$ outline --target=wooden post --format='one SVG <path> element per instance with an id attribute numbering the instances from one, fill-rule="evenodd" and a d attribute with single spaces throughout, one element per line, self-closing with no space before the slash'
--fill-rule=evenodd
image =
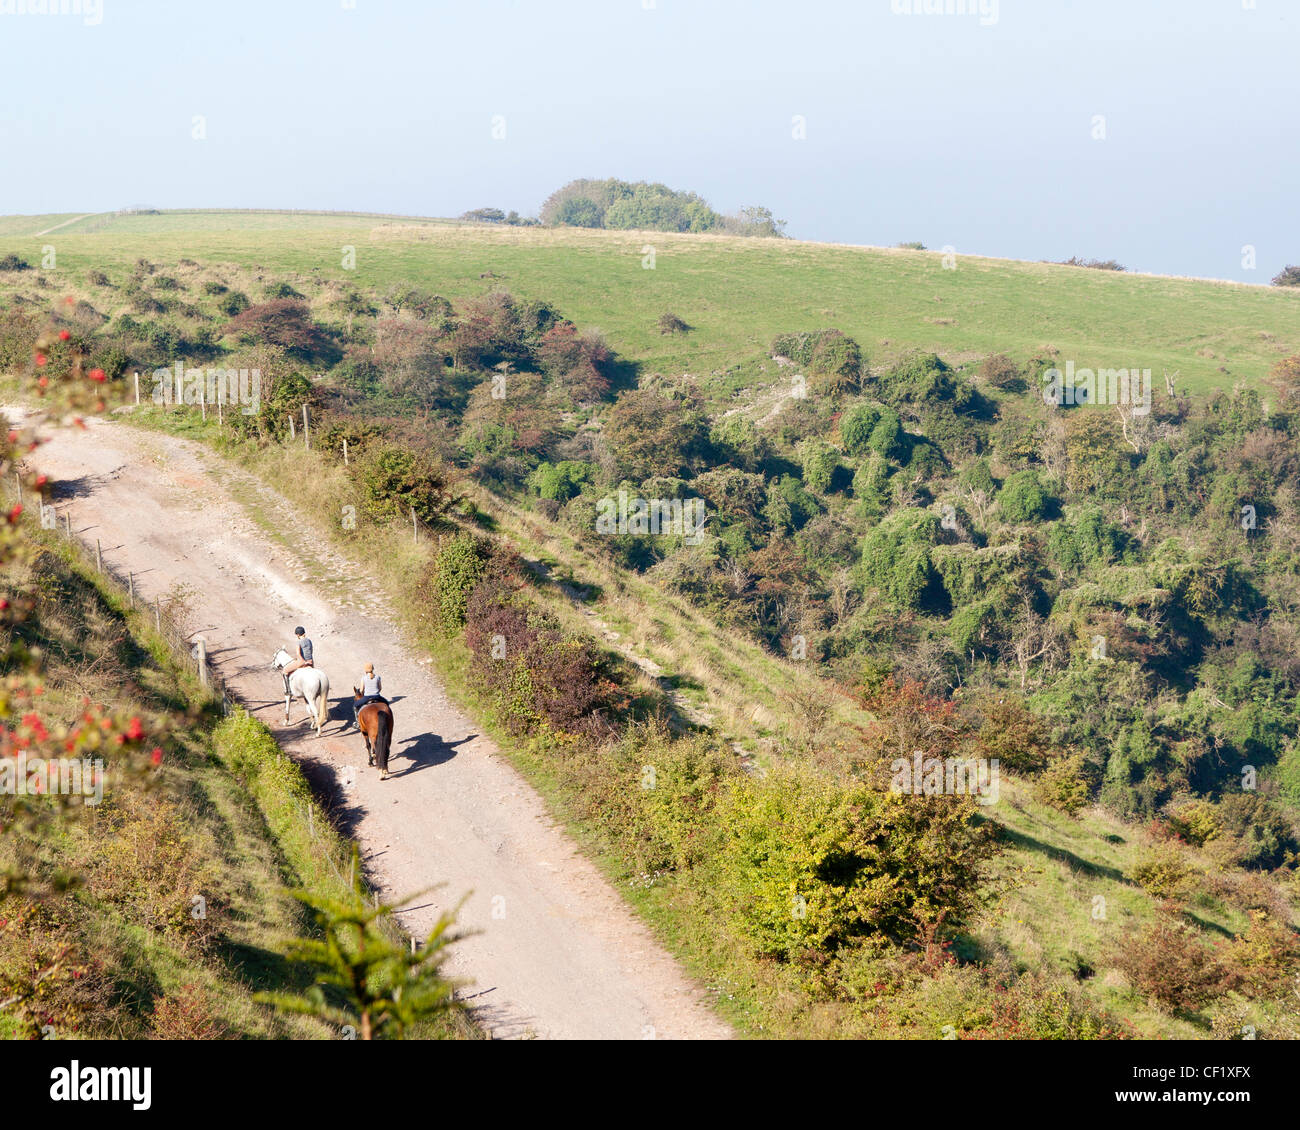
<path id="1" fill-rule="evenodd" d="M 303 408 L 304 435 L 306 450 L 310 449 L 308 406 L 304 403 Z"/>
<path id="2" fill-rule="evenodd" d="M 160 598 L 156 596 L 155 601 L 155 617 L 156 629 L 159 634 L 161 634 L 161 623 Z"/>
<path id="3" fill-rule="evenodd" d="M 207 661 L 206 642 L 203 637 L 199 637 L 197 641 L 198 655 L 198 665 L 200 681 L 205 688 L 209 685 L 208 680 Z"/>
<path id="4" fill-rule="evenodd" d="M 200 387 L 200 399 L 202 419 L 206 423 L 206 375 Z"/>
<path id="5" fill-rule="evenodd" d="M 224 398 L 223 394 L 225 381 L 223 379 L 218 381 L 217 388 L 218 422 L 219 428 L 223 427 L 223 404 Z"/>
<path id="6" fill-rule="evenodd" d="M 411 514 L 413 526 L 413 543 L 418 545 L 418 528 L 416 514 L 412 504 L 411 510 Z"/>
<path id="7" fill-rule="evenodd" d="M 96 539 L 96 562 L 97 572 L 102 574 L 103 570 L 102 563 L 102 549 L 100 539 Z"/>
<path id="8" fill-rule="evenodd" d="M 70 540 L 72 536 L 70 514 L 70 510 L 65 510 L 65 530 L 67 538 Z"/>
<path id="9" fill-rule="evenodd" d="M 291 441 L 296 441 L 296 429 L 294 419 L 291 414 L 289 418 L 289 423 L 291 434 Z"/>
<path id="10" fill-rule="evenodd" d="M 133 572 L 128 572 L 128 586 L 129 592 L 130 606 L 133 610 L 135 606 L 135 599 L 133 575 Z"/>
<path id="11" fill-rule="evenodd" d="M 348 442 L 345 436 L 342 442 L 343 455 L 345 466 L 346 468 L 349 464 Z"/>
<path id="12" fill-rule="evenodd" d="M 139 372 L 137 370 L 134 374 L 135 400 L 137 407 L 140 403 L 139 376 Z"/>

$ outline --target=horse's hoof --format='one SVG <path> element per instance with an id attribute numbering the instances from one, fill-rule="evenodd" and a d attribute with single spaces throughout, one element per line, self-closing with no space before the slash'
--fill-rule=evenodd
<path id="1" fill-rule="evenodd" d="M 385 770 L 381 771 L 380 778 L 381 781 L 386 781 L 389 777 L 389 773 Z"/>

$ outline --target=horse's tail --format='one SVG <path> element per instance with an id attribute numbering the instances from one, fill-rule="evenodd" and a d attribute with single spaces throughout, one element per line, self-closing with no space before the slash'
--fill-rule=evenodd
<path id="1" fill-rule="evenodd" d="M 320 674 L 320 682 L 317 719 L 318 729 L 323 727 L 327 722 L 329 713 L 329 681 L 323 670 Z"/>
<path id="2" fill-rule="evenodd" d="M 392 727 L 392 714 L 386 710 L 376 710 L 376 731 L 373 743 L 373 750 L 377 765 L 382 772 L 387 772 L 389 751 Z"/>

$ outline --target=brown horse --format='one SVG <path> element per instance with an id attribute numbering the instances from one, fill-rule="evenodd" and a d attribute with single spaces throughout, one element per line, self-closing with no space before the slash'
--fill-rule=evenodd
<path id="1" fill-rule="evenodd" d="M 374 701 L 360 708 L 357 715 L 358 725 L 365 739 L 370 766 L 379 765 L 381 781 L 388 778 L 388 759 L 393 730 L 393 719 L 391 710 L 387 701 Z M 359 688 L 354 687 L 354 702 L 360 701 L 364 696 Z"/>

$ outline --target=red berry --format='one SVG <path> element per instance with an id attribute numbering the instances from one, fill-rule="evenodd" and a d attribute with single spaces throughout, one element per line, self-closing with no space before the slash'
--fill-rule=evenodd
<path id="1" fill-rule="evenodd" d="M 47 362 L 48 358 L 42 353 L 37 353 L 35 359 L 37 366 L 44 366 Z"/>
<path id="2" fill-rule="evenodd" d="M 101 369 L 91 369 L 88 375 L 90 379 L 99 382 L 105 381 L 106 377 L 105 372 Z"/>
<path id="3" fill-rule="evenodd" d="M 70 339 L 70 332 L 65 329 L 59 332 L 59 336 L 60 340 L 66 341 Z"/>

